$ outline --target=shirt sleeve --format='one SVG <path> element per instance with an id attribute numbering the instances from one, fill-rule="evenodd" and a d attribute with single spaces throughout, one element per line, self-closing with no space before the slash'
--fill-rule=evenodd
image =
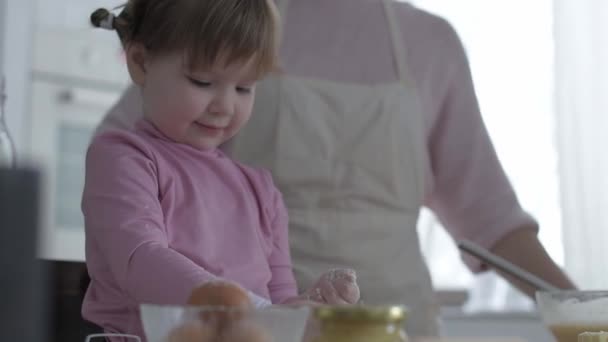
<path id="1" fill-rule="evenodd" d="M 87 262 L 93 277 L 120 289 L 128 297 L 138 303 L 178 304 L 185 303 L 193 288 L 209 280 L 214 280 L 214 276 L 184 256 L 169 247 L 160 203 L 156 168 L 153 156 L 137 139 L 125 139 L 126 133 L 108 133 L 96 138 L 89 148 L 86 160 L 86 177 L 82 205 L 85 221 L 87 248 Z"/>
<path id="2" fill-rule="evenodd" d="M 455 240 L 468 239 L 486 248 L 490 248 L 503 237 L 514 230 L 527 226 L 538 230 L 536 221 L 523 210 L 509 181 L 499 161 L 483 121 L 475 92 L 470 68 L 464 48 L 455 31 L 447 22 L 443 21 L 444 28 L 440 31 L 445 33 L 448 39 L 442 49 L 449 49 L 443 55 L 445 67 L 449 68 L 442 78 L 442 82 L 447 82 L 443 97 L 438 98 L 442 101 L 439 115 L 431 130 L 428 143 L 431 159 L 431 166 L 434 185 L 426 204 L 433 211 Z M 462 259 L 475 273 L 484 269 L 481 263 L 466 254 Z"/>
<path id="3" fill-rule="evenodd" d="M 272 225 L 273 239 L 273 248 L 269 259 L 269 263 L 272 274 L 272 277 L 268 287 L 272 303 L 280 303 L 289 298 L 297 295 L 297 286 L 293 272 L 288 237 L 288 214 L 281 194 L 277 188 L 273 184 L 270 174 L 266 173 L 270 185 L 272 190 L 271 194 L 270 223 Z"/>

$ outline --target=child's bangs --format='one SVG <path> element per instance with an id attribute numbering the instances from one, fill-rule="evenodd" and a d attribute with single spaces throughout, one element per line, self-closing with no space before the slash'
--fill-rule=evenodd
<path id="1" fill-rule="evenodd" d="M 206 68 L 220 62 L 225 66 L 235 63 L 249 62 L 253 57 L 255 76 L 259 78 L 269 72 L 274 71 L 277 65 L 278 39 L 279 41 L 278 15 L 267 1 L 251 0 L 233 0 L 231 1 L 200 1 L 201 6 L 206 6 L 205 11 L 193 10 L 183 22 L 186 46 L 186 55 L 188 66 L 193 69 Z M 202 18 L 195 13 L 206 13 Z"/>

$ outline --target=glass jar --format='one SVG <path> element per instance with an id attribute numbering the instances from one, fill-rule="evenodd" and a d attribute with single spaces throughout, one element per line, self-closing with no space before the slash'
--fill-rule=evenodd
<path id="1" fill-rule="evenodd" d="M 319 325 L 319 335 L 312 341 L 317 342 L 409 342 L 404 328 L 407 312 L 405 308 L 401 306 L 381 306 L 377 307 L 359 306 L 340 306 L 338 307 L 320 307 L 315 309 L 313 313 Z"/>
<path id="2" fill-rule="evenodd" d="M 15 166 L 15 149 L 13 141 L 8 131 L 8 127 L 6 123 L 5 114 L 5 103 L 6 99 L 5 86 L 5 81 L 4 77 L 0 77 L 0 167 L 10 168 Z"/>

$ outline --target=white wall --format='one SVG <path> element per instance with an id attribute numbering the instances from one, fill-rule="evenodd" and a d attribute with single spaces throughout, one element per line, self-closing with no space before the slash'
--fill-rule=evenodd
<path id="1" fill-rule="evenodd" d="M 555 101 L 557 147 L 560 154 L 559 163 L 566 257 L 566 269 L 581 289 L 608 289 L 608 277 L 603 266 L 608 263 L 606 248 L 608 241 L 608 195 L 608 154 L 606 154 L 608 122 L 608 70 L 605 63 L 608 59 L 608 2 L 604 0 L 555 0 L 556 74 Z"/>
<path id="2" fill-rule="evenodd" d="M 6 22 L 5 17 L 6 19 L 6 0 L 0 0 L 0 72 L 1 74 L 3 69 L 4 71 L 4 63 L 3 65 L 4 57 L 4 47 L 3 47 L 5 27 Z"/>
<path id="3" fill-rule="evenodd" d="M 28 108 L 27 95 L 29 91 L 29 70 L 32 40 L 32 35 L 34 12 L 34 2 L 30 0 L 0 0 L 0 68 L 5 75 L 7 83 L 7 94 L 8 98 L 6 106 L 7 114 L 7 124 L 16 144 L 18 155 L 27 149 L 26 142 L 28 141 L 26 136 L 28 124 L 27 120 Z"/>

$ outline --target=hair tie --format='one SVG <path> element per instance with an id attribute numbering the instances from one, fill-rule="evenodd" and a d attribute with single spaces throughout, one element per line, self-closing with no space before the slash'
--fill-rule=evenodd
<path id="1" fill-rule="evenodd" d="M 110 30 L 114 30 L 114 22 L 115 18 L 114 14 L 110 13 L 108 13 L 108 14 L 104 19 L 100 21 L 99 26 L 99 27 Z"/>

